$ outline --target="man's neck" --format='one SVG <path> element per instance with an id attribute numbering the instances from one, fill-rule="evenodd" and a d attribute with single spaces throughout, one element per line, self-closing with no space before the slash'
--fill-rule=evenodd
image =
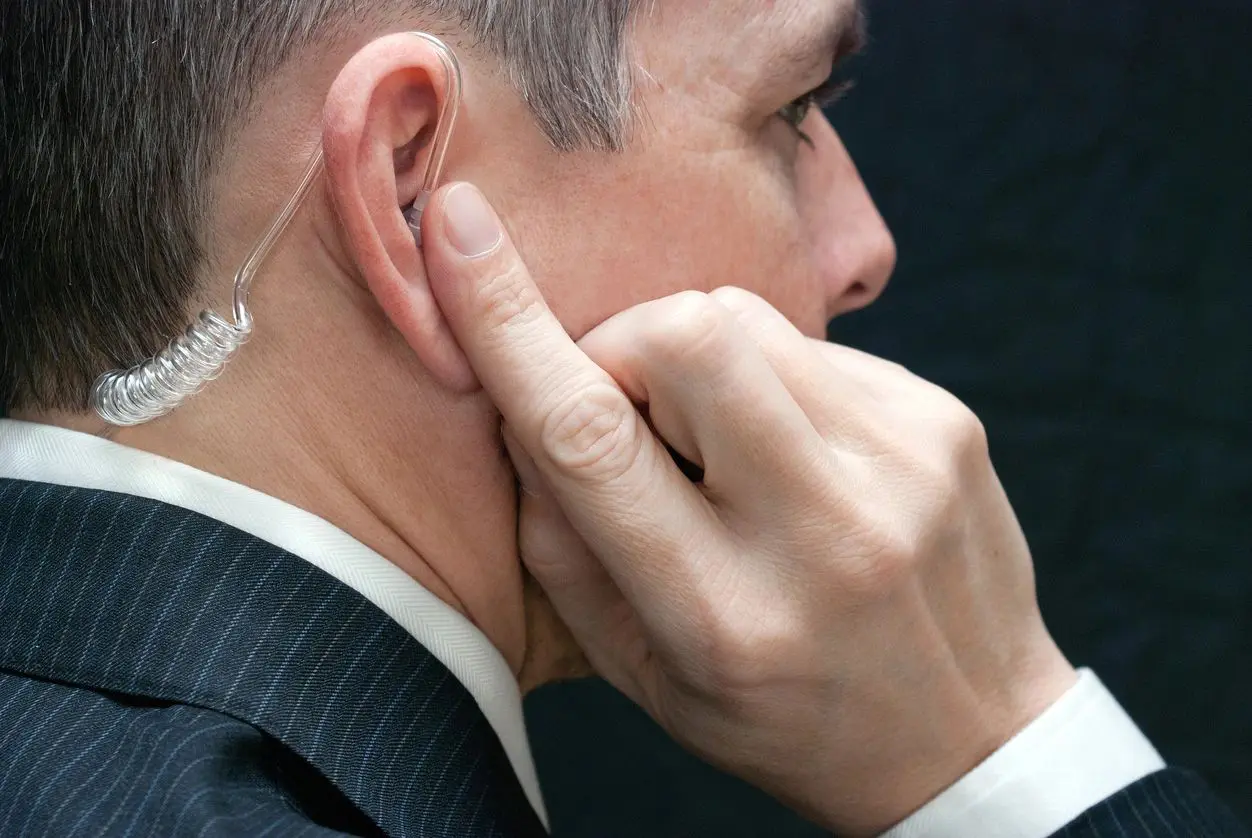
<path id="1" fill-rule="evenodd" d="M 304 328 L 285 333 L 279 327 L 261 328 L 217 381 L 168 416 L 142 426 L 110 429 L 93 417 L 38 414 L 23 417 L 110 437 L 115 442 L 173 459 L 279 498 L 329 521 L 393 563 L 477 625 L 518 672 L 527 653 L 522 570 L 516 552 L 516 500 L 513 477 L 500 450 L 497 418 L 484 397 L 447 393 L 425 377 L 396 333 L 372 309 L 367 296 L 347 284 L 327 291 L 345 298 L 333 301 L 334 322 L 318 323 L 315 309 L 302 312 Z M 284 323 L 258 303 L 258 323 Z"/>

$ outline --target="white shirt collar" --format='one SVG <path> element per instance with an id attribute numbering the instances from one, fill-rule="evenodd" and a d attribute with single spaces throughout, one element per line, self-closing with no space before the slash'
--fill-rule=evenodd
<path id="1" fill-rule="evenodd" d="M 178 462 L 86 434 L 52 426 L 0 419 L 0 477 L 115 492 L 160 501 L 205 515 L 241 530 L 310 562 L 362 595 L 396 622 L 443 663 L 469 691 L 500 739 L 524 792 L 546 826 L 547 817 L 527 739 L 518 684 L 505 659 L 478 628 L 396 566 L 327 521 L 276 498 Z"/>

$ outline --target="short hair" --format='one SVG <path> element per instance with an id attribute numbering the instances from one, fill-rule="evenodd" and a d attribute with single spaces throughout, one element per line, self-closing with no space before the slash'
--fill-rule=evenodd
<path id="1" fill-rule="evenodd" d="M 207 180 L 245 118 L 255 89 L 299 52 L 355 24 L 385 22 L 416 11 L 463 31 L 466 38 L 498 58 L 551 143 L 558 149 L 620 149 L 630 110 L 630 73 L 624 53 L 633 0 L 103 0 L 3 0 L 0 4 L 0 355 L 0 409 L 86 410 L 92 381 L 106 370 L 128 367 L 157 352 L 186 327 L 205 258 L 199 234 L 210 212 Z"/>

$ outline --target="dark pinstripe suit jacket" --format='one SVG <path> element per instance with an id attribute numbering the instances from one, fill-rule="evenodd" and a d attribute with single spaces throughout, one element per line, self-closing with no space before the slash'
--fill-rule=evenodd
<path id="1" fill-rule="evenodd" d="M 166 504 L 119 494 L 0 479 L 0 836 L 293 836 L 297 835 L 534 836 L 544 835 L 494 733 L 465 689 L 426 649 L 354 591 L 299 558 L 224 524 Z M 1243 834 L 1230 815 L 1191 773 L 1166 771 L 1147 778 L 1092 810 L 1061 833 L 1066 838 L 1105 836 L 1215 836 Z"/>
<path id="2" fill-rule="evenodd" d="M 0 479 L 0 836 L 280 836 L 337 834 L 411 836 L 539 836 L 544 834 L 493 731 L 461 683 L 421 645 L 359 594 L 301 559 L 214 520 L 162 503 L 111 493 Z"/>

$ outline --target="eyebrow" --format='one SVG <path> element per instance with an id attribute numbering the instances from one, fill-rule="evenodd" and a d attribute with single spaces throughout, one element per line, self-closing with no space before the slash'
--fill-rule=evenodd
<path id="1" fill-rule="evenodd" d="M 816 75 L 818 68 L 829 70 L 829 65 L 859 52 L 865 46 L 867 35 L 867 21 L 863 4 L 858 0 L 827 0 L 820 4 L 822 11 L 815 15 L 795 14 L 793 23 L 779 35 L 787 40 L 785 49 L 778 55 L 769 75 L 776 79 L 785 76 L 791 82 L 798 76 Z M 814 5 L 806 0 L 801 0 L 806 6 Z"/>

